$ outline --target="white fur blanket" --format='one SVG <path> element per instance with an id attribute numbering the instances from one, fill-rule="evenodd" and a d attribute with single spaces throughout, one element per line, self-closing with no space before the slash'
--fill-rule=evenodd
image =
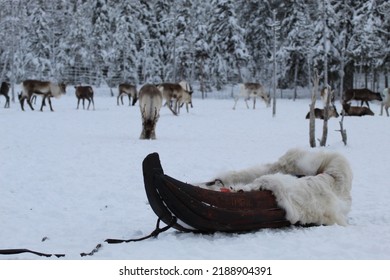
<path id="1" fill-rule="evenodd" d="M 239 190 L 250 191 L 262 189 L 272 191 L 276 197 L 278 205 L 286 211 L 286 218 L 292 223 L 327 225 L 337 224 L 342 225 L 347 225 L 347 216 L 351 207 L 351 196 L 352 172 L 346 159 L 340 154 L 334 152 L 316 151 L 307 151 L 300 149 L 291 149 L 276 162 L 237 171 L 227 172 L 217 177 L 222 182 L 224 186 L 228 186 L 234 190 Z M 207 186 L 203 184 L 202 187 L 211 189 L 217 185 Z"/>

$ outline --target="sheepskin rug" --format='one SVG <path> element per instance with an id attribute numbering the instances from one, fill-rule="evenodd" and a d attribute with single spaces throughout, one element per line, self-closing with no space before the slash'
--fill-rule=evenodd
<path id="1" fill-rule="evenodd" d="M 200 187 L 211 189 L 216 189 L 222 186 L 228 187 L 233 191 L 244 190 L 242 191 L 269 190 L 273 192 L 277 200 L 278 205 L 286 211 L 286 218 L 292 223 L 326 225 L 338 224 L 339 225 L 347 225 L 347 216 L 351 208 L 352 199 L 350 194 L 353 175 L 348 162 L 343 156 L 335 152 L 319 151 L 308 151 L 301 149 L 291 149 L 276 162 L 257 166 L 237 171 L 226 172 L 217 176 L 214 184 L 204 184 Z"/>

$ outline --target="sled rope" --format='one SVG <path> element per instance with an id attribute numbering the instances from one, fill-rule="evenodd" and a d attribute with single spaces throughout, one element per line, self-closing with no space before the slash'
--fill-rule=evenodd
<path id="1" fill-rule="evenodd" d="M 25 253 L 29 253 L 34 254 L 40 256 L 48 257 L 55 256 L 58 258 L 63 257 L 65 257 L 65 254 L 51 254 L 43 253 L 26 249 L 0 249 L 0 254 L 5 255 L 9 255 Z"/>
<path id="2" fill-rule="evenodd" d="M 167 226 L 160 228 L 160 223 L 161 219 L 159 218 L 157 222 L 155 230 L 150 234 L 146 236 L 140 238 L 134 239 L 106 239 L 105 242 L 112 244 L 124 243 L 141 241 L 153 237 L 157 237 L 161 233 L 167 230 L 175 225 L 177 221 L 177 217 L 172 217 L 171 222 Z M 65 257 L 65 254 L 52 254 L 44 253 L 27 249 L 0 249 L 0 255 L 12 255 L 16 254 L 29 253 L 43 257 L 50 257 L 54 256 L 58 258 Z M 80 253 L 81 257 L 90 256 L 94 255 L 103 245 L 99 243 L 91 252 L 87 253 Z"/>
<path id="3" fill-rule="evenodd" d="M 80 253 L 81 258 L 82 257 L 87 256 L 91 256 L 95 254 L 95 253 L 99 251 L 99 249 L 103 246 L 100 244 L 101 243 L 97 244 L 95 248 L 89 253 Z"/>
<path id="4" fill-rule="evenodd" d="M 115 244 L 122 243 L 135 242 L 144 240 L 148 239 L 152 237 L 156 237 L 161 233 L 167 230 L 172 227 L 177 223 L 177 219 L 176 217 L 172 217 L 172 219 L 168 225 L 164 227 L 160 228 L 160 221 L 161 221 L 160 217 L 157 221 L 156 227 L 154 231 L 150 234 L 146 236 L 140 238 L 134 239 L 130 239 L 124 240 L 126 239 L 107 239 L 104 241 L 110 244 Z"/>
<path id="5" fill-rule="evenodd" d="M 173 216 L 170 222 L 167 226 L 160 228 L 160 223 L 161 219 L 159 218 L 157 221 L 156 227 L 154 231 L 148 235 L 140 238 L 132 239 L 107 239 L 104 241 L 110 244 L 115 244 L 124 243 L 135 242 L 144 240 L 148 239 L 152 237 L 156 237 L 161 233 L 167 230 L 172 227 L 177 223 L 177 218 Z M 90 253 L 80 253 L 81 257 L 90 256 L 94 255 L 103 246 L 99 242 L 96 246 Z"/>

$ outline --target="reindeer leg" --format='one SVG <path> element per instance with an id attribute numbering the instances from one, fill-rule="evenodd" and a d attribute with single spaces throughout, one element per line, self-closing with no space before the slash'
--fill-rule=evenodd
<path id="1" fill-rule="evenodd" d="M 175 110 L 177 113 L 178 115 L 180 112 L 180 100 L 182 99 L 178 98 L 180 99 L 176 99 L 175 106 Z"/>
<path id="2" fill-rule="evenodd" d="M 156 140 L 155 125 L 154 123 L 154 126 L 152 130 L 150 135 L 150 139 L 155 140 Z"/>
<path id="3" fill-rule="evenodd" d="M 132 95 L 132 100 L 133 98 L 132 102 L 132 106 L 134 106 L 136 103 L 138 99 L 136 93 L 133 97 Z"/>
<path id="4" fill-rule="evenodd" d="M 120 102 L 119 102 L 121 98 L 121 93 L 119 93 L 117 97 L 117 106 L 121 105 L 120 104 Z M 121 102 L 123 103 L 123 101 Z M 122 105 L 123 105 L 124 104 L 122 104 Z"/>
<path id="5" fill-rule="evenodd" d="M 47 96 L 43 95 L 41 105 L 40 111 L 43 111 L 43 107 L 45 106 L 45 101 L 46 97 Z"/>
<path id="6" fill-rule="evenodd" d="M 21 106 L 22 111 L 24 111 L 24 99 L 26 99 L 22 97 L 22 94 L 18 94 L 18 98 Z"/>
<path id="7" fill-rule="evenodd" d="M 175 110 L 177 113 L 178 115 L 180 112 L 180 100 L 182 99 L 176 99 L 175 106 Z"/>
<path id="8" fill-rule="evenodd" d="M 44 97 L 42 102 L 43 104 L 43 106 L 46 106 L 46 102 Z"/>
<path id="9" fill-rule="evenodd" d="M 145 116 L 145 109 L 146 105 L 144 105 L 144 106 L 141 110 L 142 127 L 141 136 L 140 134 L 140 139 L 146 139 L 145 121 L 146 117 Z"/>
<path id="10" fill-rule="evenodd" d="M 92 102 L 93 104 L 93 99 L 91 98 L 87 98 L 88 102 L 89 101 L 87 109 L 88 111 Z"/>
<path id="11" fill-rule="evenodd" d="M 246 104 L 247 108 L 248 110 L 249 108 L 249 106 L 247 101 L 251 98 L 249 97 L 250 98 L 245 98 L 244 100 Z"/>
<path id="12" fill-rule="evenodd" d="M 233 108 L 231 109 L 235 110 L 237 102 L 238 102 L 239 98 L 238 96 L 234 98 L 235 102 Z"/>
<path id="13" fill-rule="evenodd" d="M 155 109 L 155 114 L 153 120 L 153 127 L 151 133 L 151 139 L 154 140 L 156 139 L 156 135 L 155 130 L 157 122 L 159 118 L 159 111 L 158 113 L 156 106 Z"/>
<path id="14" fill-rule="evenodd" d="M 131 106 L 131 95 L 129 93 L 128 97 L 129 101 L 129 106 Z"/>
<path id="15" fill-rule="evenodd" d="M 95 107 L 93 97 L 91 97 L 91 101 L 93 106 L 93 110 L 95 110 Z"/>
<path id="16" fill-rule="evenodd" d="M 173 111 L 177 113 L 175 114 L 178 115 L 177 103 L 177 99 L 175 97 L 175 101 L 172 101 Z"/>
<path id="17" fill-rule="evenodd" d="M 172 108 L 171 104 L 169 103 L 167 103 L 168 107 L 172 113 L 176 116 L 178 115 L 177 112 L 175 112 Z"/>
<path id="18" fill-rule="evenodd" d="M 256 101 L 256 96 L 254 96 L 253 99 L 254 99 L 253 102 L 253 109 L 255 109 Z"/>
<path id="19" fill-rule="evenodd" d="M 24 97 L 23 101 L 24 103 L 24 99 L 26 99 L 27 104 L 30 106 L 31 110 L 35 110 L 34 109 L 31 103 L 30 98 L 28 98 Z"/>
<path id="20" fill-rule="evenodd" d="M 6 102 L 4 108 L 9 108 L 10 106 L 10 100 L 9 96 L 5 96 L 6 98 Z"/>
<path id="21" fill-rule="evenodd" d="M 54 111 L 52 107 L 50 96 L 47 97 L 49 104 L 50 110 L 53 112 Z"/>

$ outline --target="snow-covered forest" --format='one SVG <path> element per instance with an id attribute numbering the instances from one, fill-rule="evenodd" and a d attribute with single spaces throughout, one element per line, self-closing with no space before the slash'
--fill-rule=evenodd
<path id="1" fill-rule="evenodd" d="M 386 0 L 296 0 L 292 1 L 222 0 L 205 1 L 201 0 L 129 0 L 125 1 L 89 0 L 0 0 L 0 78 L 14 84 L 28 78 L 51 79 L 66 81 L 71 84 L 84 83 L 97 86 L 102 85 L 116 86 L 120 81 L 141 84 L 146 82 L 177 81 L 184 79 L 198 83 L 206 90 L 213 87 L 219 89 L 226 85 L 246 81 L 259 81 L 271 87 L 274 72 L 273 63 L 276 58 L 277 88 L 290 88 L 309 85 L 311 69 L 317 68 L 322 76 L 325 62 L 330 84 L 337 89 L 343 76 L 344 87 L 361 86 L 377 89 L 380 83 L 388 85 L 386 78 L 390 68 L 390 3 Z M 356 85 L 356 73 L 365 78 Z M 381 76 L 386 79 L 378 81 Z"/>

